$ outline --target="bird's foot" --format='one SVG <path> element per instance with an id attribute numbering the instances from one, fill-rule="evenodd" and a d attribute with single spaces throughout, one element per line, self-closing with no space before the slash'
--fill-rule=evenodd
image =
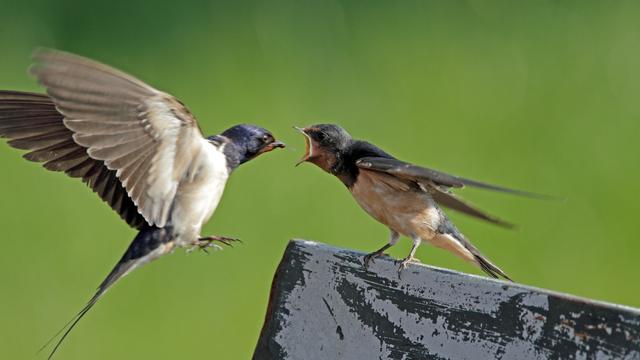
<path id="1" fill-rule="evenodd" d="M 374 263 L 375 262 L 375 258 L 385 255 L 384 252 L 379 251 L 375 251 L 364 256 L 363 261 L 363 267 L 366 269 L 368 269 L 370 263 Z"/>
<path id="2" fill-rule="evenodd" d="M 401 277 L 402 271 L 406 269 L 410 263 L 418 263 L 421 261 L 420 260 L 414 257 L 409 256 L 409 257 L 402 259 L 404 260 L 399 261 L 400 264 L 398 268 L 398 278 L 401 279 Z"/>
<path id="3" fill-rule="evenodd" d="M 190 250 L 199 249 L 208 254 L 207 248 L 213 248 L 216 250 L 222 250 L 222 247 L 214 242 L 218 242 L 227 246 L 233 247 L 233 242 L 243 242 L 239 239 L 230 237 L 222 236 L 208 236 L 204 237 L 199 237 L 193 244 Z"/>

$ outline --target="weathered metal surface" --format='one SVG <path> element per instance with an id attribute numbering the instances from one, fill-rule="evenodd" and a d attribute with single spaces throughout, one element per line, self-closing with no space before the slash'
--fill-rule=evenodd
<path id="1" fill-rule="evenodd" d="M 409 266 L 399 281 L 396 270 L 397 266 L 390 258 L 380 258 L 365 271 L 360 262 L 364 254 L 306 241 L 291 241 L 275 276 L 265 322 L 253 359 L 559 359 L 640 359 L 640 310 L 627 307 L 592 301 L 558 293 L 422 265 Z"/>

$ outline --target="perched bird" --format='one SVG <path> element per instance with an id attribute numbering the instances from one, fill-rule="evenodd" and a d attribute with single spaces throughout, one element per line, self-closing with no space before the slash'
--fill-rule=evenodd
<path id="1" fill-rule="evenodd" d="M 34 53 L 35 64 L 30 71 L 46 89 L 48 95 L 11 91 L 0 91 L 0 136 L 9 139 L 10 146 L 31 151 L 23 156 L 28 160 L 42 163 L 47 170 L 66 172 L 69 176 L 81 179 L 118 213 L 124 221 L 139 232 L 118 263 L 99 286 L 95 294 L 86 305 L 54 338 L 66 330 L 51 352 L 51 357 L 74 326 L 114 283 L 133 270 L 179 247 L 191 249 L 217 245 L 212 242 L 227 244 L 237 239 L 220 236 L 200 236 L 202 225 L 211 217 L 219 202 L 229 175 L 240 165 L 262 154 L 284 146 L 268 130 L 252 125 L 236 125 L 220 134 L 204 138 L 192 113 L 177 99 L 109 66 L 75 55 L 53 50 L 39 50 Z"/>
<path id="2" fill-rule="evenodd" d="M 309 161 L 341 180 L 361 207 L 372 217 L 389 228 L 390 236 L 388 243 L 381 248 L 365 256 L 364 261 L 365 267 L 377 257 L 383 255 L 385 250 L 396 244 L 401 234 L 413 239 L 413 245 L 408 256 L 401 261 L 398 271 L 399 276 L 409 263 L 419 261 L 414 256 L 417 249 L 423 241 L 451 252 L 464 260 L 476 265 L 493 278 L 501 277 L 511 280 L 504 272 L 485 257 L 453 224 L 440 207 L 440 205 L 501 226 L 511 227 L 512 225 L 477 209 L 451 193 L 449 188 L 460 188 L 466 185 L 509 193 L 533 197 L 544 197 L 536 194 L 492 185 L 447 174 L 401 161 L 390 155 L 376 146 L 367 142 L 353 139 L 350 134 L 338 125 L 328 124 L 320 124 L 298 129 L 304 136 L 307 150 L 298 164 Z"/>

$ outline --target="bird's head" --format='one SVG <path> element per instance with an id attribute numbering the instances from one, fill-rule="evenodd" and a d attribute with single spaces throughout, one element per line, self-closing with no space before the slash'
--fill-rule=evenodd
<path id="1" fill-rule="evenodd" d="M 260 155 L 271 151 L 276 148 L 284 148 L 285 144 L 275 139 L 271 132 L 259 126 L 244 124 L 231 127 L 225 131 L 220 135 L 229 139 L 233 146 L 228 150 L 234 153 L 227 155 L 236 159 L 238 165 L 246 162 Z"/>
<path id="2" fill-rule="evenodd" d="M 306 152 L 296 165 L 307 161 L 315 164 L 327 172 L 332 172 L 342 157 L 348 150 L 353 141 L 351 135 L 340 126 L 332 124 L 318 124 L 303 128 L 297 128 L 304 136 L 306 144 Z"/>

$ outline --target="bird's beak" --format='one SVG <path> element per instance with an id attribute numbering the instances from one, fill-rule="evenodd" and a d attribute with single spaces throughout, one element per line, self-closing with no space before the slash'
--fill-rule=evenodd
<path id="1" fill-rule="evenodd" d="M 304 135 L 305 142 L 306 148 L 303 157 L 294 165 L 297 166 L 304 162 L 308 160 L 312 155 L 313 150 L 312 149 L 311 140 L 309 136 L 306 132 L 306 128 L 302 128 L 294 126 L 294 129 L 298 130 L 300 132 Z"/>
<path id="2" fill-rule="evenodd" d="M 274 148 L 285 148 L 286 146 L 286 144 L 280 141 L 275 141 L 270 145 Z"/>
<path id="3" fill-rule="evenodd" d="M 286 147 L 285 143 L 284 143 L 280 141 L 275 141 L 271 143 L 262 148 L 258 153 L 258 155 L 274 150 L 276 148 L 284 148 Z"/>

